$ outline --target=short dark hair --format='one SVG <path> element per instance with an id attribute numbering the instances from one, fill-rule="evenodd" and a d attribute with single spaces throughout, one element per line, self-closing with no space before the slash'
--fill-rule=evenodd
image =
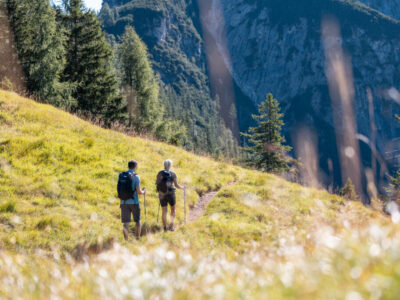
<path id="1" fill-rule="evenodd" d="M 136 160 L 131 160 L 130 162 L 129 160 L 128 167 L 130 169 L 134 169 L 136 168 L 138 164 Z"/>

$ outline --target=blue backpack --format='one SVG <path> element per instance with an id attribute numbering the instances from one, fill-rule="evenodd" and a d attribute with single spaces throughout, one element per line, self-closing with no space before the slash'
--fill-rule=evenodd
<path id="1" fill-rule="evenodd" d="M 118 198 L 125 201 L 126 200 L 133 198 L 135 192 L 132 187 L 132 181 L 135 175 L 129 172 L 121 172 L 119 176 L 117 187 L 118 194 Z"/>

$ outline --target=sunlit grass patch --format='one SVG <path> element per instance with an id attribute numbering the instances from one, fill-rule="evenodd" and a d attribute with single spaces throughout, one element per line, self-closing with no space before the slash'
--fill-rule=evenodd
<path id="1" fill-rule="evenodd" d="M 389 218 L 356 202 L 347 202 L 343 198 L 315 189 L 308 189 L 273 175 L 245 169 L 192 154 L 168 145 L 101 129 L 59 110 L 19 97 L 14 94 L 0 91 L 0 113 L 9 121 L 0 123 L 0 298 L 17 299 L 77 298 L 82 299 L 341 299 L 356 297 L 367 299 L 395 299 L 400 292 L 399 254 L 400 240 L 398 226 L 390 224 Z M 172 159 L 179 182 L 188 184 L 187 207 L 193 206 L 201 195 L 209 191 L 219 191 L 199 219 L 189 224 L 183 225 L 183 191 L 177 191 L 177 231 L 162 233 L 161 220 L 157 221 L 158 199 L 155 187 L 155 177 L 166 158 Z M 147 188 L 147 228 L 152 231 L 140 241 L 122 241 L 120 210 L 116 190 L 117 175 L 127 168 L 126 164 L 132 157 L 138 161 L 142 186 Z M 144 219 L 143 197 L 141 197 L 143 223 Z M 134 223 L 129 229 L 133 236 Z"/>
<path id="2" fill-rule="evenodd" d="M 77 244 L 88 237 L 86 230 L 99 235 L 99 231 L 90 229 L 90 216 L 95 212 L 102 223 L 93 225 L 110 229 L 109 233 L 121 241 L 119 201 L 116 197 L 116 183 L 119 172 L 126 170 L 128 161 L 134 157 L 139 163 L 138 172 L 141 178 L 142 186 L 147 188 L 147 220 L 150 226 L 156 226 L 158 199 L 155 189 L 155 177 L 165 159 L 169 158 L 174 161 L 175 170 L 181 183 L 185 183 L 190 187 L 187 192 L 187 206 L 192 206 L 198 200 L 198 195 L 211 190 L 215 190 L 235 180 L 242 171 L 238 168 L 230 165 L 221 167 L 221 163 L 202 157 L 197 156 L 167 145 L 138 138 L 131 138 L 119 133 L 101 129 L 59 110 L 19 97 L 12 93 L 0 92 L 2 103 L 0 111 L 4 117 L 12 121 L 12 129 L 4 124 L 0 123 L 0 153 L 1 157 L 0 172 L 0 195 L 18 203 L 18 216 L 28 225 L 45 209 L 49 217 L 63 213 L 75 225 L 63 229 L 67 233 L 77 229 L 68 243 L 61 247 L 71 248 L 74 243 Z M 177 191 L 177 223 L 183 223 L 183 191 Z M 44 220 L 40 228 L 33 226 L 34 230 L 44 231 L 43 228 L 58 227 L 54 221 Z M 34 249 L 38 246 L 35 238 L 23 245 L 28 249 Z M 7 233 L 0 230 L 0 239 L 7 239 Z"/>

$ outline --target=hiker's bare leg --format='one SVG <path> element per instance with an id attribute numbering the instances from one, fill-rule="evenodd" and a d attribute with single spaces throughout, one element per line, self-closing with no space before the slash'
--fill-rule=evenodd
<path id="1" fill-rule="evenodd" d="M 128 240 L 129 232 L 129 223 L 124 223 L 123 226 L 123 231 L 124 239 L 127 240 Z"/>
<path id="2" fill-rule="evenodd" d="M 162 207 L 162 218 L 164 229 L 167 225 L 167 211 L 168 207 L 166 206 L 167 207 Z"/>
<path id="3" fill-rule="evenodd" d="M 136 222 L 135 227 L 136 238 L 139 239 L 140 239 L 141 229 L 141 222 Z"/>
<path id="4" fill-rule="evenodd" d="M 171 206 L 170 208 L 171 212 L 170 221 L 170 228 L 173 229 L 175 216 L 176 212 L 175 206 Z"/>

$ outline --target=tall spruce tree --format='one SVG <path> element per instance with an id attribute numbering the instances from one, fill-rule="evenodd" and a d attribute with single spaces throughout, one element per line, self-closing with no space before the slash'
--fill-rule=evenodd
<path id="1" fill-rule="evenodd" d="M 63 36 L 58 34 L 55 13 L 48 0 L 7 0 L 7 4 L 11 22 L 16 42 L 18 55 L 25 74 L 27 87 L 28 91 L 36 98 L 44 102 L 63 107 L 68 108 L 74 105 L 74 100 L 70 97 L 71 91 L 69 84 L 60 84 L 60 77 L 64 64 L 64 57 Z"/>
<path id="2" fill-rule="evenodd" d="M 119 56 L 121 65 L 122 81 L 123 86 L 126 96 L 127 102 L 128 120 L 129 126 L 140 132 L 156 132 L 164 112 L 164 108 L 160 105 L 159 98 L 159 87 L 157 78 L 155 77 L 148 58 L 147 48 L 135 31 L 132 27 L 127 26 L 124 34 L 122 38 L 122 43 L 119 48 Z"/>
<path id="3" fill-rule="evenodd" d="M 65 14 L 62 19 L 67 32 L 67 44 L 66 67 L 63 74 L 63 79 L 68 82 L 75 84 L 76 88 L 73 94 L 77 101 L 77 110 L 84 114 L 101 117 L 106 124 L 116 119 L 122 118 L 122 98 L 118 93 L 116 78 L 112 65 L 112 51 L 110 46 L 107 42 L 103 33 L 99 22 L 94 12 L 85 10 L 82 0 L 64 0 Z"/>
<path id="4" fill-rule="evenodd" d="M 287 152 L 291 150 L 291 146 L 286 146 L 282 144 L 286 141 L 281 135 L 281 131 L 284 124 L 282 120 L 283 115 L 280 111 L 280 107 L 278 101 L 274 98 L 272 94 L 268 94 L 266 100 L 259 105 L 258 109 L 259 115 L 253 115 L 253 118 L 258 122 L 258 126 L 249 128 L 249 133 L 242 133 L 243 136 L 247 138 L 251 146 L 242 149 L 249 155 L 246 161 L 248 164 L 266 172 L 273 172 L 277 173 L 289 170 L 288 160 L 286 158 Z"/>

